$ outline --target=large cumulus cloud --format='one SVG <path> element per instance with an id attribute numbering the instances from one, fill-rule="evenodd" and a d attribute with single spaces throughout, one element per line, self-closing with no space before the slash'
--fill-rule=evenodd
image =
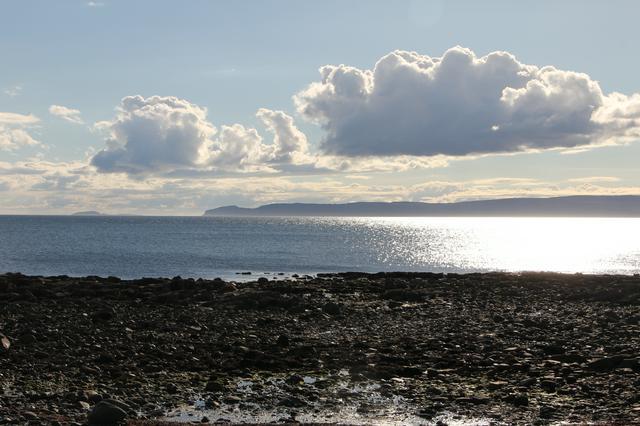
<path id="1" fill-rule="evenodd" d="M 93 157 L 91 162 L 100 172 L 120 172 L 135 174 L 167 173 L 188 170 L 211 171 L 274 171 L 281 165 L 302 164 L 311 161 L 306 138 L 295 126 L 291 117 L 280 111 L 260 109 L 256 115 L 273 135 L 273 143 L 266 143 L 256 129 L 246 127 L 240 124 L 223 125 L 218 129 L 208 120 L 207 110 L 186 100 L 173 97 L 154 96 L 146 98 L 139 96 L 130 96 L 123 99 L 113 120 L 98 123 L 96 127 L 107 133 L 106 147 Z"/>
<path id="2" fill-rule="evenodd" d="M 381 58 L 372 70 L 364 70 L 344 65 L 327 65 L 320 69 L 321 79 L 293 97 L 299 113 L 311 121 L 319 124 L 327 131 L 321 147 L 326 153 L 348 156 L 397 155 L 432 156 L 436 155 L 461 156 L 473 154 L 511 152 L 555 148 L 567 148 L 616 141 L 624 141 L 638 135 L 640 102 L 637 98 L 618 94 L 604 95 L 598 83 L 586 74 L 524 64 L 507 52 L 494 52 L 479 58 L 469 49 L 455 47 L 445 52 L 442 57 L 430 57 L 413 52 L 395 51 Z"/>
<path id="3" fill-rule="evenodd" d="M 100 171 L 136 173 L 167 170 L 177 167 L 193 167 L 204 164 L 207 158 L 207 150 L 210 145 L 210 139 L 217 131 L 206 119 L 206 110 L 184 100 L 173 97 L 165 97 L 155 96 L 147 98 L 140 96 L 130 96 L 124 98 L 117 110 L 117 115 L 113 121 L 99 123 L 99 127 L 108 131 L 109 135 L 106 141 L 106 147 L 92 158 L 92 162 Z"/>

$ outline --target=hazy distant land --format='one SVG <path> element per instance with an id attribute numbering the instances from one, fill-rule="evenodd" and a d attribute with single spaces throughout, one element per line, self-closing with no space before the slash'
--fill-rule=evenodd
<path id="1" fill-rule="evenodd" d="M 71 215 L 73 216 L 104 216 L 106 215 L 102 213 L 97 211 L 79 211 L 81 212 L 76 212 Z"/>
<path id="2" fill-rule="evenodd" d="M 452 203 L 394 202 L 360 202 L 341 204 L 281 203 L 264 205 L 254 208 L 244 208 L 236 206 L 228 206 L 207 210 L 204 216 L 365 216 L 414 217 L 429 216 L 474 217 L 472 216 L 501 217 L 520 216 L 549 217 L 640 217 L 640 196 L 568 196 L 549 198 L 518 198 L 472 201 Z"/>
<path id="3" fill-rule="evenodd" d="M 116 213 L 112 214 L 108 213 L 104 213 L 97 211 L 82 211 L 78 212 L 75 212 L 70 215 L 73 216 L 141 216 L 140 214 L 126 213 Z"/>

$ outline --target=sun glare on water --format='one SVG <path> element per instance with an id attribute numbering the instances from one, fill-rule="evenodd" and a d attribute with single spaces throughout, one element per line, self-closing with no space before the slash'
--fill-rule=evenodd
<path id="1" fill-rule="evenodd" d="M 613 218 L 375 218 L 363 220 L 369 230 L 385 228 L 391 238 L 385 240 L 372 238 L 372 242 L 378 246 L 382 261 L 390 265 L 406 263 L 418 268 L 434 269 L 529 271 L 632 273 L 640 272 L 640 223 L 639 219 Z"/>

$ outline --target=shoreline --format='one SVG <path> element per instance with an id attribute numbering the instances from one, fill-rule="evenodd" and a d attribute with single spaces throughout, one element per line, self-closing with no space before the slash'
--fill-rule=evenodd
<path id="1" fill-rule="evenodd" d="M 97 406 L 118 408 L 130 420 L 137 418 L 177 420 L 180 412 L 184 419 L 240 421 L 239 413 L 254 419 L 270 413 L 281 419 L 299 419 L 305 422 L 340 421 L 326 417 L 346 405 L 350 410 L 342 420 L 358 422 L 395 418 L 418 419 L 428 424 L 449 415 L 469 419 L 488 419 L 494 424 L 569 422 L 606 422 L 613 425 L 640 422 L 640 397 L 635 389 L 640 382 L 640 276 L 543 273 L 349 273 L 326 274 L 295 280 L 232 281 L 155 278 L 124 280 L 113 277 L 33 277 L 16 274 L 0 274 L 0 332 L 8 337 L 9 348 L 0 347 L 0 369 L 3 387 L 0 397 L 0 424 L 84 424 Z"/>

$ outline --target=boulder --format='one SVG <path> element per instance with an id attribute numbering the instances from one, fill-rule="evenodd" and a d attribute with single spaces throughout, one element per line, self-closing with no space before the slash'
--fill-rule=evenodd
<path id="1" fill-rule="evenodd" d="M 100 401 L 91 411 L 88 415 L 88 423 L 91 425 L 103 425 L 105 426 L 116 425 L 125 419 L 127 413 L 121 408 L 107 401 Z"/>

